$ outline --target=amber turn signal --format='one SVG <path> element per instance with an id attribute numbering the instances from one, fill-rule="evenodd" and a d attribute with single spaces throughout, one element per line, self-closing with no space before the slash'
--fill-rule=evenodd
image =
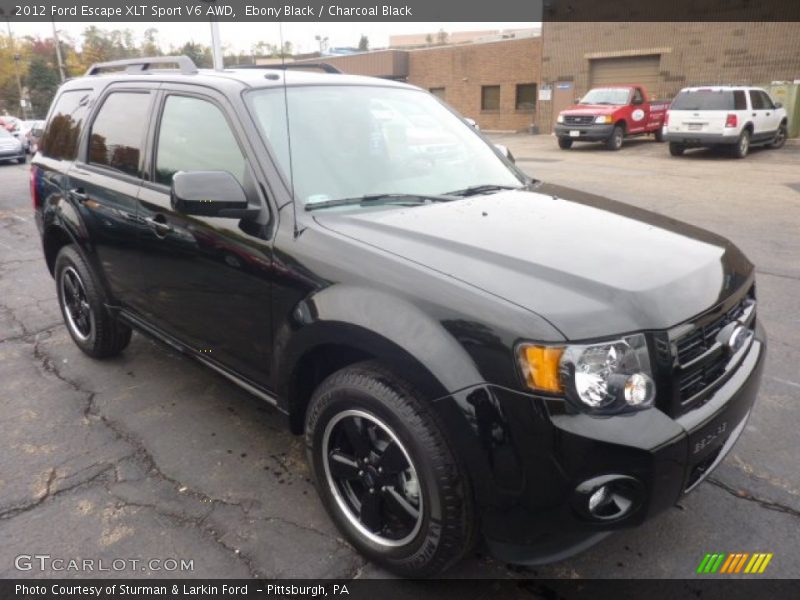
<path id="1" fill-rule="evenodd" d="M 563 391 L 559 373 L 560 360 L 564 351 L 564 347 L 552 347 L 526 344 L 519 347 L 519 360 L 523 375 L 529 387 L 535 390 L 556 393 Z"/>

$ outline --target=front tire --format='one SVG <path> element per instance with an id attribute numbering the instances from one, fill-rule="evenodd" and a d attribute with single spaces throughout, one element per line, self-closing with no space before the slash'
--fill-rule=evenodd
<path id="1" fill-rule="evenodd" d="M 573 140 L 567 137 L 558 137 L 558 145 L 562 150 L 566 150 L 571 148 L 573 144 Z"/>
<path id="2" fill-rule="evenodd" d="M 606 141 L 606 149 L 616 151 L 620 150 L 623 144 L 624 136 L 624 129 L 622 125 L 616 125 L 613 130 L 610 136 Z"/>
<path id="3" fill-rule="evenodd" d="M 408 577 L 425 577 L 439 574 L 460 559 L 473 545 L 476 528 L 471 489 L 462 469 L 449 447 L 432 413 L 418 400 L 419 394 L 409 385 L 379 363 L 367 362 L 348 367 L 329 376 L 314 392 L 307 412 L 305 434 L 308 456 L 316 486 L 325 507 L 342 534 L 366 557 L 397 574 Z"/>
<path id="4" fill-rule="evenodd" d="M 768 143 L 768 147 L 772 149 L 778 149 L 784 146 L 788 135 L 787 125 L 785 122 L 780 125 L 775 137 L 772 142 Z"/>
<path id="5" fill-rule="evenodd" d="M 132 333 L 131 329 L 114 318 L 106 308 L 105 296 L 91 269 L 77 250 L 71 244 L 60 249 L 55 262 L 55 275 L 59 303 L 67 329 L 76 345 L 86 354 L 95 358 L 104 358 L 117 355 L 129 344 Z"/>

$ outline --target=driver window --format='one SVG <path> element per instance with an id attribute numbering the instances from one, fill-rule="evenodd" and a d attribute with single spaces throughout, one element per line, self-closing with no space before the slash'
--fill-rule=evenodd
<path id="1" fill-rule="evenodd" d="M 634 91 L 632 104 L 641 104 L 645 101 L 644 100 L 641 90 L 637 87 Z"/>
<path id="2" fill-rule="evenodd" d="M 219 170 L 229 171 L 244 186 L 245 178 L 245 159 L 235 138 L 221 110 L 211 102 L 194 97 L 170 95 L 166 100 L 161 121 L 156 156 L 155 178 L 158 183 L 170 185 L 174 174 L 178 171 Z"/>

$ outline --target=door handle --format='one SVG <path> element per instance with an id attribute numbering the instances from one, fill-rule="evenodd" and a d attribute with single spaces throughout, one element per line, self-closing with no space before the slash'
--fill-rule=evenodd
<path id="1" fill-rule="evenodd" d="M 754 117 L 758 116 L 757 115 L 757 113 L 753 112 L 752 115 Z"/>
<path id="2" fill-rule="evenodd" d="M 81 203 L 85 202 L 88 198 L 88 195 L 86 194 L 84 189 L 80 187 L 76 187 L 69 190 L 70 197 Z"/>
<path id="3" fill-rule="evenodd" d="M 770 116 L 771 114 L 772 113 L 768 112 L 767 111 L 766 116 Z"/>
<path id="4" fill-rule="evenodd" d="M 172 226 L 166 222 L 166 218 L 162 215 L 159 214 L 154 217 L 147 217 L 144 219 L 147 224 L 153 228 L 157 236 L 163 237 L 173 230 Z"/>

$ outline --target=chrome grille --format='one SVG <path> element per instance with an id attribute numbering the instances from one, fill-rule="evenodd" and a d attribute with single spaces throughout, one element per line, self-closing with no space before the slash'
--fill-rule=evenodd
<path id="1" fill-rule="evenodd" d="M 731 355 L 716 339 L 721 330 L 731 323 L 738 321 L 744 322 L 748 327 L 753 328 L 755 323 L 755 291 L 752 287 L 749 292 L 726 310 L 723 314 L 712 317 L 706 315 L 689 324 L 693 328 L 674 340 L 674 352 L 677 360 L 675 385 L 677 398 L 682 412 L 693 406 L 705 390 L 717 383 L 725 375 Z"/>
<path id="2" fill-rule="evenodd" d="M 590 115 L 564 115 L 564 123 L 570 125 L 588 125 L 594 122 L 594 116 Z"/>

